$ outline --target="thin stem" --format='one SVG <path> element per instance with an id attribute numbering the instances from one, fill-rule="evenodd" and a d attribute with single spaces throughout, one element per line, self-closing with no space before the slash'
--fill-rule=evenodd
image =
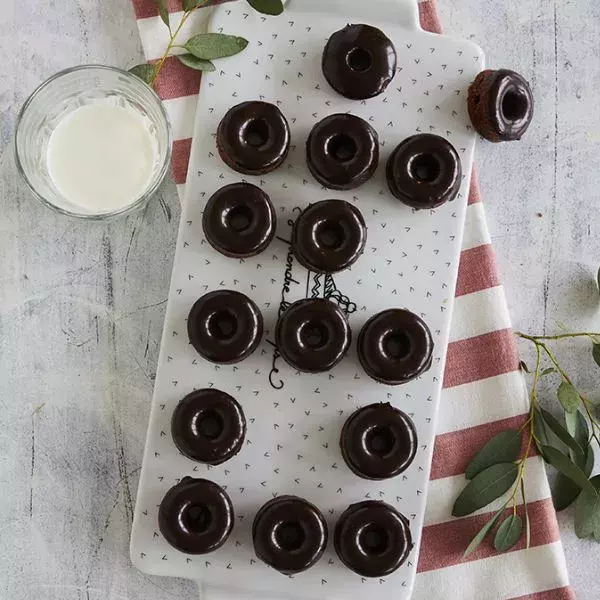
<path id="1" fill-rule="evenodd" d="M 185 12 L 177 28 L 173 34 L 169 27 L 170 37 L 169 42 L 165 50 L 163 55 L 157 64 L 155 70 L 151 83 L 153 86 L 163 66 L 165 61 L 174 45 L 175 40 L 177 37 L 183 26 L 189 17 L 195 9 L 190 10 L 192 11 Z"/>
<path id="2" fill-rule="evenodd" d="M 521 332 L 514 332 L 519 337 L 533 341 L 537 341 L 544 340 L 544 341 L 559 340 L 571 338 L 586 337 L 593 337 L 597 336 L 600 337 L 600 333 L 590 332 L 567 333 L 551 336 L 532 336 L 525 334 Z"/>

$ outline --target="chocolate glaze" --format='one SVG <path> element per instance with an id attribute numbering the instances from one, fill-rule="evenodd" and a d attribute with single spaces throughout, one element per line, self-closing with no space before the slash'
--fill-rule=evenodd
<path id="1" fill-rule="evenodd" d="M 314 373 L 326 371 L 338 364 L 348 351 L 351 339 L 351 331 L 346 316 L 338 306 L 326 299 L 318 298 L 316 299 L 303 299 L 292 304 L 281 316 L 276 326 L 276 344 L 284 360 L 300 371 Z"/>
<path id="2" fill-rule="evenodd" d="M 294 496 L 281 496 L 266 503 L 258 512 L 253 523 L 252 533 L 255 552 L 258 558 L 275 569 L 287 575 L 303 571 L 314 565 L 322 556 L 326 547 L 328 535 L 326 523 L 319 509 L 305 500 Z"/>
<path id="3" fill-rule="evenodd" d="M 395 75 L 397 60 L 396 52 L 393 43 L 382 31 L 372 26 L 361 24 L 349 25 L 332 35 L 325 48 L 322 61 L 323 74 L 331 86 L 340 94 L 351 99 L 367 99 L 381 94 L 387 87 Z"/>
<path id="4" fill-rule="evenodd" d="M 358 358 L 368 375 L 379 382 L 391 385 L 398 385 L 411 381 L 430 368 L 432 360 L 433 342 L 430 330 L 422 319 L 408 310 L 400 309 L 390 309 L 373 316 L 363 327 L 358 338 Z"/>
<path id="5" fill-rule="evenodd" d="M 406 560 L 413 546 L 408 519 L 392 506 L 380 501 L 364 501 L 350 506 L 340 517 L 334 530 L 334 546 L 339 558 L 348 568 L 365 577 L 383 577 L 397 570 Z"/>
<path id="6" fill-rule="evenodd" d="M 469 88 L 468 107 L 471 120 L 478 133 L 492 142 L 513 141 L 521 139 L 528 128 L 533 118 L 534 102 L 532 91 L 527 81 L 519 74 L 510 70 L 502 69 L 497 71 L 489 70 L 481 72 Z"/>
<path id="7" fill-rule="evenodd" d="M 246 422 L 242 408 L 234 398 L 222 391 L 212 388 L 194 391 L 181 400 L 173 413 L 171 425 L 172 436 L 175 444 L 182 454 L 195 461 L 213 465 L 221 464 L 236 455 L 242 447 L 246 430 Z"/>
<path id="8" fill-rule="evenodd" d="M 360 211 L 348 202 L 340 200 L 324 200 L 311 205 L 301 213 L 295 222 L 292 234 L 292 246 L 296 259 L 307 269 L 317 273 L 333 273 L 346 269 L 356 262 L 364 250 L 366 242 L 366 227 L 364 219 Z"/>
<path id="9" fill-rule="evenodd" d="M 307 140 L 307 161 L 309 169 L 317 181 L 325 187 L 337 190 L 347 190 L 355 188 L 366 182 L 373 174 L 378 166 L 379 156 L 379 142 L 377 132 L 364 120 L 356 116 L 348 114 L 335 114 L 325 118 L 314 126 Z"/>
<path id="10" fill-rule="evenodd" d="M 199 354 L 209 361 L 220 364 L 229 364 L 239 362 L 254 352 L 260 342 L 263 331 L 263 317 L 255 303 L 246 296 L 238 292 L 227 290 L 221 290 L 207 293 L 195 303 L 189 314 L 187 325 L 190 341 Z"/>
<path id="11" fill-rule="evenodd" d="M 350 469 L 358 476 L 366 479 L 379 480 L 395 477 L 407 469 L 414 459 L 417 448 L 417 434 L 412 420 L 403 412 L 387 403 L 377 403 L 359 409 L 348 418 L 342 430 L 340 444 L 343 457 Z"/>
<path id="12" fill-rule="evenodd" d="M 235 183 L 219 189 L 208 201 L 203 214 L 203 229 L 207 240 L 216 250 L 229 257 L 240 258 L 254 256 L 264 251 L 274 237 L 276 229 L 276 213 L 268 195 L 259 188 L 248 183 Z"/>
<path id="13" fill-rule="evenodd" d="M 461 162 L 457 152 L 450 142 L 439 136 L 430 134 L 420 134 L 408 138 L 398 145 L 389 158 L 386 169 L 388 186 L 392 194 L 404 203 L 416 209 L 430 209 L 438 207 L 455 198 L 461 185 L 462 171 Z"/>
<path id="14" fill-rule="evenodd" d="M 231 532 L 234 522 L 234 513 L 232 504 L 228 495 L 220 486 L 208 480 L 185 477 L 167 492 L 160 505 L 158 518 L 160 531 L 168 542 L 179 551 L 189 554 L 203 554 L 215 551 L 224 544 Z"/>
<path id="15" fill-rule="evenodd" d="M 266 102 L 253 101 L 242 103 L 230 109 L 220 122 L 217 132 L 217 148 L 222 159 L 229 167 L 241 173 L 249 175 L 261 175 L 272 171 L 281 165 L 288 154 L 290 143 L 290 134 L 288 122 L 278 108 L 274 105 Z"/>

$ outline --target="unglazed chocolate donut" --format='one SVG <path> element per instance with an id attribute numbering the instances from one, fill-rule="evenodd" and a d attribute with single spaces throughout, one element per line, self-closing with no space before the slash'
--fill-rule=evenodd
<path id="1" fill-rule="evenodd" d="M 354 24 L 348 26 L 332 35 L 325 48 L 322 61 L 323 74 L 331 86 L 340 94 L 351 99 L 364 99 L 371 98 L 380 94 L 385 90 L 395 75 L 397 60 L 396 52 L 393 43 L 380 29 L 364 24 Z"/>
<path id="2" fill-rule="evenodd" d="M 224 544 L 231 532 L 234 522 L 234 513 L 232 504 L 228 495 L 220 486 L 208 480 L 185 477 L 167 492 L 159 506 L 159 528 L 166 540 L 176 549 L 187 554 L 203 554 L 215 551 Z"/>
<path id="3" fill-rule="evenodd" d="M 290 134 L 288 122 L 279 109 L 273 104 L 257 101 L 242 103 L 230 109 L 220 122 L 217 132 L 217 148 L 222 159 L 229 167 L 241 173 L 249 175 L 261 175 L 272 171 L 281 165 L 288 154 L 290 143 Z"/>
<path id="4" fill-rule="evenodd" d="M 345 462 L 356 475 L 365 479 L 380 480 L 395 477 L 407 469 L 414 459 L 417 448 L 417 434 L 412 420 L 403 412 L 387 403 L 378 403 L 361 408 L 351 415 L 345 423 L 341 433 L 340 446 Z"/>
<path id="5" fill-rule="evenodd" d="M 400 309 L 389 309 L 374 316 L 366 322 L 359 335 L 357 347 L 359 360 L 368 375 L 379 382 L 391 385 L 399 385 L 414 379 L 430 368 L 432 360 L 433 342 L 430 330 L 422 319 L 408 310 Z"/>
<path id="6" fill-rule="evenodd" d="M 274 237 L 276 230 L 276 213 L 268 195 L 259 188 L 248 183 L 235 183 L 219 189 L 207 202 L 203 215 L 203 228 L 207 241 L 218 251 L 227 256 L 237 258 L 244 258 L 256 255 L 264 251 Z"/>
<path id="7" fill-rule="evenodd" d="M 461 184 L 462 172 L 461 162 L 457 152 L 450 142 L 439 136 L 430 134 L 420 134 L 408 138 L 398 145 L 389 158 L 386 169 L 388 186 L 392 194 L 404 203 L 416 209 L 433 209 L 453 200 L 458 193 Z"/>
<path id="8" fill-rule="evenodd" d="M 221 464 L 236 455 L 242 447 L 246 430 L 246 422 L 242 408 L 232 396 L 215 388 L 194 391 L 181 400 L 173 413 L 171 425 L 172 436 L 175 444 L 182 454 L 195 461 L 213 465 Z"/>
<path id="9" fill-rule="evenodd" d="M 209 361 L 220 364 L 231 364 L 243 360 L 255 350 L 260 342 L 263 331 L 263 317 L 255 303 L 246 296 L 238 292 L 227 290 L 221 290 L 207 293 L 195 303 L 188 316 L 187 328 L 190 341 L 199 354 Z"/>
<path id="10" fill-rule="evenodd" d="M 266 503 L 258 512 L 253 522 L 252 535 L 255 552 L 258 558 L 275 569 L 285 574 L 299 573 L 313 566 L 323 554 L 327 544 L 328 535 L 326 522 L 319 509 L 305 500 L 294 496 L 281 496 Z"/>
<path id="11" fill-rule="evenodd" d="M 356 116 L 348 114 L 335 114 L 325 118 L 314 126 L 307 140 L 307 164 L 312 174 L 319 183 L 328 188 L 338 190 L 347 190 L 355 188 L 366 182 L 373 174 L 377 168 L 379 159 L 379 142 L 377 132 L 364 120 Z"/>

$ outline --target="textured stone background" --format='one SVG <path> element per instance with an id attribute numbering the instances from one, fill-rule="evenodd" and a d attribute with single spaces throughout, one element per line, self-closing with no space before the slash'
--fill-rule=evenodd
<path id="1" fill-rule="evenodd" d="M 0 23 L 0 289 L 0 598 L 10 600 L 152 600 L 195 598 L 194 583 L 149 578 L 129 566 L 128 541 L 180 209 L 172 182 L 143 214 L 109 224 L 90 224 L 59 217 L 32 199 L 14 171 L 12 137 L 17 109 L 38 83 L 59 69 L 89 61 L 126 66 L 139 62 L 142 54 L 129 0 L 40 0 L 34 3 L 1 0 Z M 490 226 L 515 326 L 530 332 L 554 331 L 559 320 L 574 328 L 600 329 L 599 300 L 593 277 L 600 262 L 599 176 L 597 158 L 600 153 L 600 4 L 595 0 L 439 0 L 446 32 L 474 39 L 487 51 L 489 66 L 516 68 L 532 81 L 537 101 L 535 122 L 523 143 L 500 146 L 480 144 L 477 159 Z M 599 597 L 596 573 L 600 547 L 574 538 L 571 514 L 559 517 L 571 575 L 579 600 L 595 600 Z M 583 343 L 566 345 L 560 353 L 566 366 L 593 398 L 600 399 L 595 383 L 599 377 Z"/>

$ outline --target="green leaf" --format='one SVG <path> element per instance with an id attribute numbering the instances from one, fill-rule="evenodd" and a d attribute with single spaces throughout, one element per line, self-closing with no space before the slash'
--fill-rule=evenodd
<path id="1" fill-rule="evenodd" d="M 590 480 L 590 487 L 583 490 L 577 502 L 575 509 L 575 529 L 576 535 L 580 538 L 591 538 L 600 543 L 600 493 L 600 475 L 597 475 Z"/>
<path id="2" fill-rule="evenodd" d="M 485 506 L 508 491 L 517 478 L 518 470 L 514 463 L 502 463 L 491 466 L 474 477 L 463 490 L 455 502 L 452 512 L 453 516 L 459 517 L 467 515 Z"/>
<path id="3" fill-rule="evenodd" d="M 591 485 L 588 478 L 582 469 L 581 469 L 564 454 L 555 448 L 548 446 L 543 446 L 544 454 L 548 459 L 548 462 L 567 477 L 584 489 L 589 489 Z"/>
<path id="4" fill-rule="evenodd" d="M 184 46 L 191 54 L 200 59 L 209 60 L 231 56 L 239 53 L 247 47 L 248 42 L 245 38 L 217 33 L 207 33 L 196 35 L 189 39 Z"/>
<path id="5" fill-rule="evenodd" d="M 167 27 L 170 27 L 169 20 L 169 15 L 167 7 L 166 0 L 154 0 L 159 12 L 159 14 L 162 20 Z"/>
<path id="6" fill-rule="evenodd" d="M 522 527 L 522 519 L 517 515 L 513 514 L 502 522 L 495 535 L 494 544 L 495 549 L 499 552 L 504 552 L 516 545 L 521 535 Z"/>
<path id="7" fill-rule="evenodd" d="M 182 55 L 176 55 L 180 62 L 186 66 L 193 69 L 200 71 L 205 71 L 210 72 L 215 71 L 215 66 L 211 61 L 200 59 L 191 54 L 184 54 Z"/>
<path id="8" fill-rule="evenodd" d="M 596 282 L 598 286 L 599 292 L 600 290 L 600 268 L 597 273 L 596 280 Z"/>
<path id="9" fill-rule="evenodd" d="M 203 0 L 182 0 L 182 7 L 185 12 L 195 9 L 199 4 L 204 3 Z"/>
<path id="10" fill-rule="evenodd" d="M 599 367 L 600 365 L 600 344 L 598 343 L 594 343 L 592 351 L 593 356 L 594 360 Z"/>
<path id="11" fill-rule="evenodd" d="M 576 388 L 570 383 L 566 381 L 562 381 L 557 391 L 557 395 L 560 402 L 564 409 L 569 413 L 575 412 L 578 408 L 580 401 L 580 397 Z"/>
<path id="12" fill-rule="evenodd" d="M 559 423 L 555 417 L 543 409 L 540 409 L 544 420 L 550 429 L 560 440 L 580 457 L 584 457 L 584 453 L 582 448 L 563 426 Z"/>
<path id="13" fill-rule="evenodd" d="M 155 76 L 156 68 L 154 65 L 148 64 L 141 64 L 133 67 L 128 71 L 141 79 L 149 85 L 151 85 Z"/>
<path id="14" fill-rule="evenodd" d="M 571 451 L 571 456 L 578 464 L 582 468 L 587 464 L 590 453 L 592 456 L 592 468 L 593 466 L 593 452 L 589 446 L 589 428 L 586 420 L 584 416 L 579 410 L 573 413 L 565 413 L 565 421 L 567 430 L 583 450 L 584 457 L 579 456 L 575 453 Z"/>
<path id="15" fill-rule="evenodd" d="M 543 377 L 557 372 L 555 368 L 554 367 L 550 367 L 545 369 L 541 372 L 540 377 Z"/>
<path id="16" fill-rule="evenodd" d="M 581 487 L 573 481 L 561 473 L 558 473 L 557 477 L 552 487 L 552 499 L 555 510 L 559 512 L 569 507 L 578 497 L 581 491 Z"/>
<path id="17" fill-rule="evenodd" d="M 261 13 L 270 15 L 275 16 L 280 15 L 284 10 L 284 8 L 282 0 L 248 0 L 248 3 L 257 11 Z"/>
<path id="18" fill-rule="evenodd" d="M 553 445 L 553 439 L 550 431 L 544 420 L 540 410 L 535 408 L 533 416 L 533 430 L 535 437 L 535 442 L 539 452 L 546 461 L 549 462 L 545 456 L 544 456 L 542 448 L 545 446 L 549 446 Z"/>
<path id="19" fill-rule="evenodd" d="M 511 430 L 502 432 L 494 437 L 482 447 L 468 466 L 465 475 L 467 479 L 471 479 L 482 471 L 495 464 L 513 462 L 518 458 L 520 452 L 522 440 L 522 434 L 517 430 Z"/>
<path id="20" fill-rule="evenodd" d="M 465 558 L 472 554 L 481 544 L 485 538 L 492 529 L 506 508 L 506 503 L 479 531 L 471 541 L 469 545 L 463 554 L 463 558 Z"/>
<path id="21" fill-rule="evenodd" d="M 519 365 L 521 370 L 529 375 L 531 372 L 527 365 L 524 361 L 521 360 Z"/>

